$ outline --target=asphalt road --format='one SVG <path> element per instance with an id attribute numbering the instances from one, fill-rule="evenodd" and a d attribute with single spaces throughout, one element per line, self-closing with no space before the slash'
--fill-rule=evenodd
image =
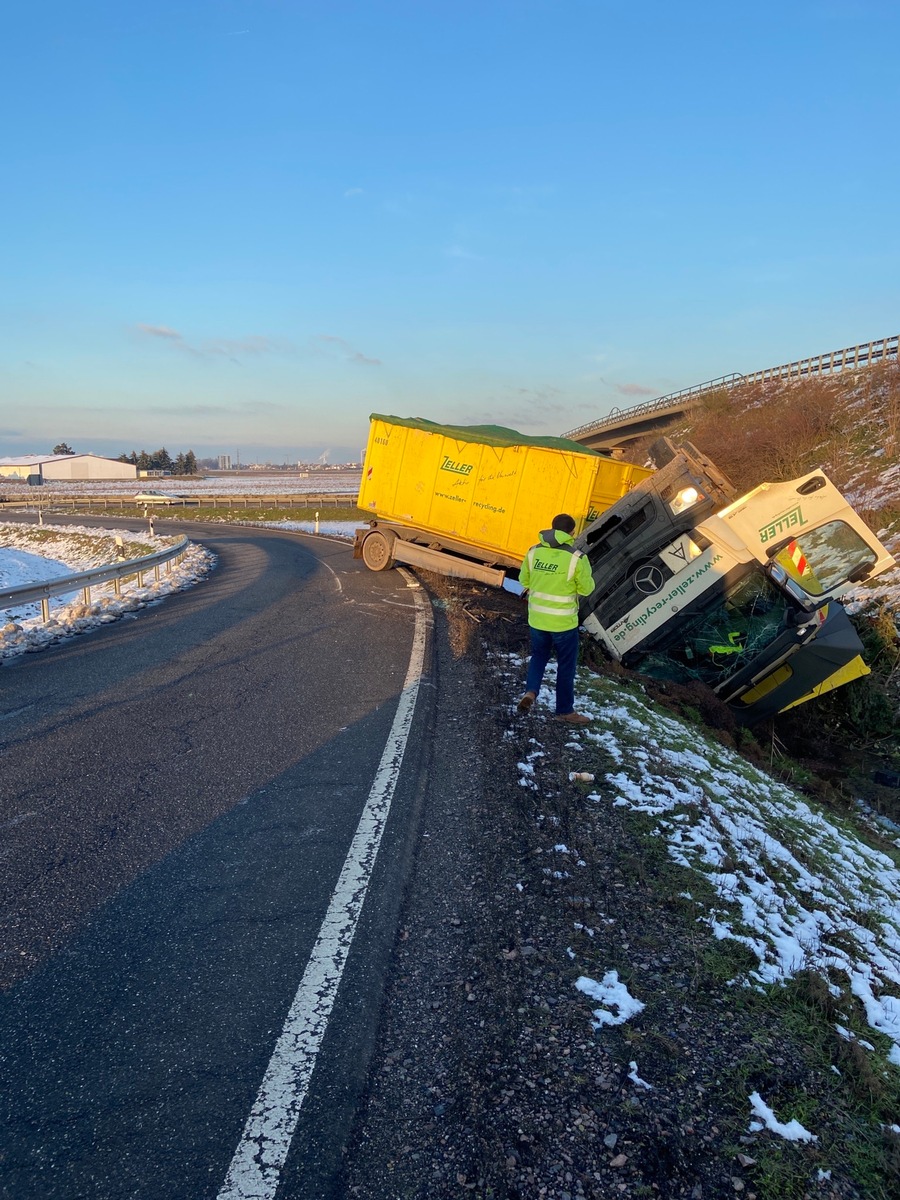
<path id="1" fill-rule="evenodd" d="M 0 1196 L 24 1200 L 216 1198 L 224 1193 L 226 1175 L 322 925 L 399 711 L 416 626 L 415 588 L 397 570 L 374 575 L 352 559 L 349 547 L 300 535 L 178 524 L 219 556 L 209 579 L 141 614 L 0 668 L 0 971 L 5 990 L 0 1001 Z M 331 1196 L 343 1139 L 365 1071 L 427 770 L 434 693 L 426 663 L 406 750 L 362 912 L 286 1162 L 277 1169 L 278 1196 Z"/>

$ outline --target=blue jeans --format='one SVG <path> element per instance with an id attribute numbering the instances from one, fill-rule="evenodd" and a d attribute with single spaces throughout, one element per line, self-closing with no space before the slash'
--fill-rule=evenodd
<path id="1" fill-rule="evenodd" d="M 579 644 L 579 628 L 558 632 L 546 631 L 530 626 L 531 644 L 531 653 L 526 682 L 526 691 L 538 693 L 551 653 L 555 650 L 557 661 L 556 704 L 556 715 L 568 715 L 574 711 L 574 684 Z"/>

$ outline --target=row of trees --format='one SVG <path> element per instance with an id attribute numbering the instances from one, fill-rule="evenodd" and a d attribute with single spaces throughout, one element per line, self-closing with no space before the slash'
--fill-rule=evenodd
<path id="1" fill-rule="evenodd" d="M 198 460 L 191 449 L 186 453 L 179 453 L 174 460 L 164 447 L 150 454 L 143 450 L 138 454 L 134 449 L 128 454 L 122 453 L 116 461 L 132 464 L 140 470 L 160 470 L 179 475 L 193 475 L 201 468 L 215 468 L 218 460 L 211 458 Z M 66 443 L 62 441 L 51 450 L 54 455 L 73 455 L 77 452 Z"/>
<path id="2" fill-rule="evenodd" d="M 116 461 L 132 464 L 140 470 L 161 470 L 176 475 L 192 475 L 198 472 L 198 462 L 193 450 L 183 453 L 178 453 L 174 460 L 164 447 L 152 453 L 148 453 L 143 450 L 139 453 L 133 450 L 128 454 L 121 454 Z"/>

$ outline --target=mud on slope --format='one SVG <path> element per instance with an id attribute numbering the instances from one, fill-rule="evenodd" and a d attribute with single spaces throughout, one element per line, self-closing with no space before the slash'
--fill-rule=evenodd
<path id="1" fill-rule="evenodd" d="M 865 1108 L 865 1055 L 850 1043 L 809 1041 L 814 1021 L 828 1017 L 828 996 L 813 979 L 798 979 L 790 1007 L 727 985 L 746 962 L 740 947 L 715 941 L 694 919 L 683 881 L 626 810 L 605 806 L 601 823 L 582 786 L 567 779 L 572 731 L 538 716 L 518 718 L 496 669 L 496 655 L 525 652 L 527 630 L 519 602 L 505 594 L 433 580 L 438 625 L 439 721 L 417 867 L 409 892 L 369 1087 L 348 1152 L 341 1194 L 366 1200 L 397 1198 L 501 1197 L 513 1200 L 630 1197 L 874 1197 L 900 1194 L 896 1137 L 875 1146 Z M 815 1147 L 750 1133 L 747 1096 L 758 1089 L 774 1107 L 827 1109 L 835 1118 Z M 612 969 L 647 1006 L 626 1024 L 594 1031 L 590 1000 L 573 986 L 583 973 L 598 979 Z M 535 789 L 521 788 L 517 766 L 527 756 L 536 721 L 545 755 L 535 767 Z M 573 884 L 560 845 L 586 864 Z M 840 1140 L 856 1138 L 860 1146 L 849 1154 Z"/>

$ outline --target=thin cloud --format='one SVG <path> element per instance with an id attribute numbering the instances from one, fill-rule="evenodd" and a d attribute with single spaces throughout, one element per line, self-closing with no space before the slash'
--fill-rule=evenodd
<path id="1" fill-rule="evenodd" d="M 560 389 L 548 385 L 540 388 L 506 388 L 501 396 L 490 396 L 486 398 L 486 408 L 482 410 L 470 410 L 461 417 L 460 424 L 499 424 L 525 432 L 531 429 L 551 429 L 555 431 L 566 422 L 562 419 L 570 413 L 573 407 L 564 400 L 564 392 Z"/>
<path id="2" fill-rule="evenodd" d="M 547 387 L 534 389 L 522 388 L 515 389 L 516 396 L 527 404 L 542 411 L 563 413 L 569 407 L 558 398 L 564 396 L 561 390 L 548 385 Z"/>
<path id="3" fill-rule="evenodd" d="M 243 406 L 243 410 L 254 413 L 271 413 L 284 411 L 286 406 L 282 404 L 265 400 L 250 400 Z"/>
<path id="4" fill-rule="evenodd" d="M 364 189 L 357 187 L 352 187 L 344 191 L 344 198 L 352 198 L 352 197 L 364 194 Z"/>
<path id="5" fill-rule="evenodd" d="M 194 416 L 205 417 L 226 415 L 234 411 L 223 405 L 213 405 L 196 404 L 192 405 L 166 406 L 148 406 L 148 411 L 158 415 L 173 416 Z"/>
<path id="6" fill-rule="evenodd" d="M 149 338 L 158 339 L 180 351 L 195 357 L 206 358 L 223 357 L 240 366 L 242 357 L 256 357 L 264 354 L 292 352 L 293 346 L 289 341 L 276 339 L 263 335 L 249 335 L 237 338 L 209 338 L 195 344 L 189 343 L 181 332 L 166 326 L 140 323 L 135 327 L 141 334 Z"/>
<path id="7" fill-rule="evenodd" d="M 253 415 L 262 413 L 267 414 L 283 411 L 286 406 L 265 400 L 250 400 L 245 402 L 233 404 L 200 404 L 172 406 L 168 405 L 152 405 L 146 410 L 158 415 L 173 416 L 216 417 Z"/>
<path id="8" fill-rule="evenodd" d="M 288 344 L 262 335 L 252 335 L 247 337 L 235 339 L 217 338 L 201 343 L 201 349 L 210 354 L 218 354 L 233 358 L 239 355 L 248 355 L 253 356 L 282 351 L 288 348 Z"/>
<path id="9" fill-rule="evenodd" d="M 344 360 L 362 365 L 382 366 L 382 360 L 367 356 L 355 348 L 343 338 L 335 335 L 320 334 L 315 337 L 314 342 L 322 344 L 337 351 Z"/>
<path id="10" fill-rule="evenodd" d="M 202 357 L 200 351 L 188 344 L 181 333 L 169 327 L 160 325 L 152 325 L 140 323 L 136 326 L 140 333 L 147 337 L 161 340 L 179 351 L 194 357 Z"/>
<path id="11" fill-rule="evenodd" d="M 149 336 L 176 341 L 183 341 L 183 336 L 177 331 L 165 326 L 151 325 L 140 323 L 136 326 L 141 332 Z"/>
<path id="12" fill-rule="evenodd" d="M 615 389 L 620 395 L 629 396 L 651 396 L 656 395 L 655 390 L 635 383 L 627 383 L 625 384 L 615 384 Z"/>
<path id="13" fill-rule="evenodd" d="M 619 383 L 611 381 L 603 375 L 591 373 L 580 377 L 582 382 L 594 384 L 601 384 L 622 396 L 631 397 L 655 396 L 659 394 L 657 390 L 634 382 L 626 383 Z"/>

